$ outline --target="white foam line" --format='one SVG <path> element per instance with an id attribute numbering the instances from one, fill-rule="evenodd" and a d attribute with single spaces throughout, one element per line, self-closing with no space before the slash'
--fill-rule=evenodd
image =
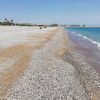
<path id="1" fill-rule="evenodd" d="M 95 41 L 91 39 L 86 36 L 84 36 L 80 34 L 77 35 L 87 40 L 96 45 L 97 45 L 97 46 L 99 49 L 100 51 L 100 42 Z M 76 32 L 71 32 L 74 33 Z"/>

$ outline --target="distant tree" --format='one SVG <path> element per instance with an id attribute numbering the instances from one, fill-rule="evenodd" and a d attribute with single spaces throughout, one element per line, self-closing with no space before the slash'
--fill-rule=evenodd
<path id="1" fill-rule="evenodd" d="M 8 19 L 7 18 L 4 19 L 6 23 L 7 21 L 8 23 Z"/>
<path id="2" fill-rule="evenodd" d="M 14 21 L 13 20 L 12 18 L 10 22 L 11 25 L 15 25 Z"/>
<path id="3" fill-rule="evenodd" d="M 2 23 L 5 25 L 11 25 L 11 23 L 7 18 L 3 19 L 6 20 Z"/>
<path id="4" fill-rule="evenodd" d="M 11 23 L 13 23 L 13 19 L 11 19 Z"/>

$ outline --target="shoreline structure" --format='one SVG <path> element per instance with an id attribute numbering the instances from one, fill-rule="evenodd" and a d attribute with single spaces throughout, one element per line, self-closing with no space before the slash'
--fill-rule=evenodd
<path id="1" fill-rule="evenodd" d="M 84 57 L 84 56 L 75 51 L 73 47 L 73 44 L 69 39 L 63 28 L 59 27 L 60 28 L 55 28 L 50 30 L 47 34 L 41 35 L 41 34 L 28 37 L 29 41 L 22 45 L 16 47 L 10 48 L 7 50 L 14 52 L 12 55 L 20 52 L 19 57 L 20 59 L 16 61 L 20 62 L 19 60 L 26 58 L 23 62 L 24 63 L 15 63 L 13 69 L 11 69 L 7 71 L 2 74 L 0 72 L 0 94 L 1 100 L 7 99 L 8 100 L 59 100 L 99 100 L 100 96 L 100 76 L 88 63 Z M 13 57 L 7 51 L 7 56 L 2 55 L 3 51 L 0 56 L 5 57 Z M 38 40 L 38 43 L 33 41 Z M 7 49 L 3 52 L 6 53 Z M 22 54 L 19 50 L 21 50 Z M 27 60 L 27 64 L 25 63 Z M 18 67 L 21 66 L 21 68 Z"/>

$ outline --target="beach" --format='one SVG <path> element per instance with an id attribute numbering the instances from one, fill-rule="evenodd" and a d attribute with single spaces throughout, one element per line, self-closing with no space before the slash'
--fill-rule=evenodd
<path id="1" fill-rule="evenodd" d="M 100 98 L 100 75 L 88 62 L 84 56 L 78 51 L 74 48 L 73 41 L 69 38 L 68 34 L 64 29 L 63 27 L 49 27 L 40 29 L 40 27 L 23 27 L 5 26 L 7 27 L 2 26 L 1 28 L 0 26 L 0 100 L 99 100 Z"/>

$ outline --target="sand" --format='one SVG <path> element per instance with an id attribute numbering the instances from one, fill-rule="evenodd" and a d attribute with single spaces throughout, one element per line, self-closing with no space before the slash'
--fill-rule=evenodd
<path id="1" fill-rule="evenodd" d="M 2 44 L 0 52 L 0 67 L 4 66 L 6 68 L 4 69 L 1 68 L 0 75 L 0 99 L 3 100 L 99 100 L 100 96 L 100 77 L 98 73 L 86 62 L 86 60 L 83 55 L 80 54 L 75 51 L 67 35 L 64 31 L 63 28 L 57 28 L 51 27 L 42 29 L 42 30 L 37 27 L 6 27 L 6 31 L 4 27 L 2 29 L 5 33 L 9 32 L 9 36 L 5 38 L 1 37 L 2 38 L 1 43 L 2 41 Z M 7 41 L 6 39 L 8 39 L 11 41 L 6 42 Z M 14 31 L 14 35 L 13 37 L 13 33 Z M 15 38 L 15 34 L 17 35 Z M 6 43 L 4 43 L 5 40 Z M 12 38 L 14 37 L 15 39 Z M 13 41 L 12 43 L 10 42 Z"/>
<path id="2" fill-rule="evenodd" d="M 1 37 L 1 42 L 5 42 L 5 44 L 2 43 L 0 54 L 0 96 L 2 97 L 10 86 L 14 80 L 16 80 L 17 77 L 23 72 L 27 65 L 31 57 L 32 52 L 37 49 L 41 48 L 46 44 L 42 42 L 47 42 L 45 41 L 49 40 L 56 30 L 57 29 L 52 29 L 50 28 L 42 30 L 41 29 L 41 33 L 40 34 L 40 29 L 36 27 L 35 28 L 33 27 L 34 28 L 26 27 L 8 27 L 10 28 L 6 27 L 1 27 L 1 32 L 2 30 Z M 15 40 L 15 42 L 13 42 L 13 38 L 14 38 L 17 37 Z M 38 36 L 41 39 L 37 39 Z M 21 34 L 18 34 L 16 33 L 18 32 Z M 23 37 L 21 37 L 20 36 L 20 35 L 22 36 L 23 33 Z M 23 40 L 23 42 L 19 42 L 22 40 Z M 31 33 L 31 34 L 29 33 L 30 31 Z M 18 31 L 16 32 L 13 31 Z M 32 38 L 31 36 L 32 34 Z M 7 38 L 4 38 L 5 37 Z M 7 39 L 9 40 L 6 40 Z M 18 36 L 19 35 L 19 37 Z"/>

